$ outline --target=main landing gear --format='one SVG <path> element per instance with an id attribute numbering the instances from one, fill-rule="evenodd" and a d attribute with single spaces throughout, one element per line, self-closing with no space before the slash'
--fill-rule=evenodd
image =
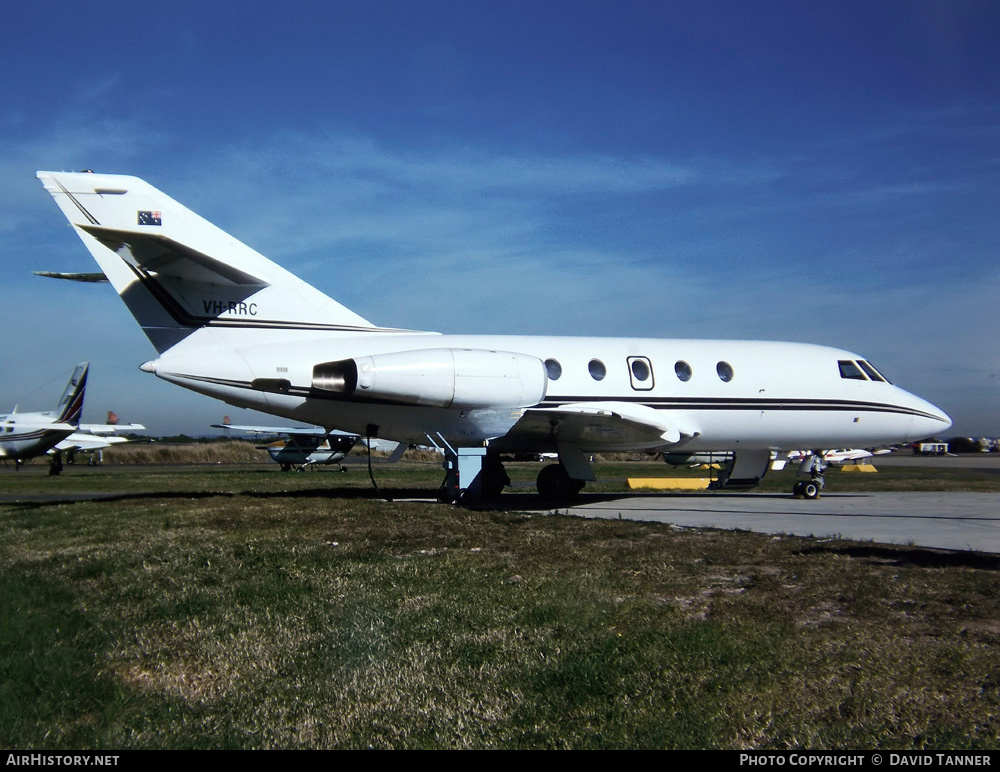
<path id="1" fill-rule="evenodd" d="M 439 492 L 439 500 L 449 503 L 496 499 L 510 482 L 499 454 L 488 451 L 486 447 L 454 448 L 439 434 L 433 435 L 427 434 L 428 440 L 444 454 L 445 477 Z M 561 501 L 572 499 L 584 486 L 584 480 L 577 478 L 589 475 L 588 479 L 593 479 L 589 465 L 576 467 L 575 478 L 562 462 L 544 467 L 536 478 L 539 495 L 546 501 Z M 566 453 L 571 467 L 578 460 L 570 453 Z"/>
<path id="2" fill-rule="evenodd" d="M 793 487 L 793 496 L 797 498 L 818 499 L 825 486 L 825 480 L 824 473 L 827 466 L 821 450 L 817 450 L 810 456 L 803 460 L 797 474 L 801 476 L 808 475 L 810 479 L 797 481 Z"/>
<path id="3" fill-rule="evenodd" d="M 445 478 L 439 491 L 439 500 L 446 503 L 493 500 L 499 497 L 504 487 L 510 484 L 510 480 L 498 455 L 487 452 L 485 448 L 454 448 L 442 442 L 438 447 L 443 450 L 445 457 L 443 465 L 445 472 Z"/>
<path id="4" fill-rule="evenodd" d="M 498 454 L 488 452 L 484 458 L 480 475 L 480 494 L 483 499 L 492 500 L 499 498 L 504 488 L 512 483 Z"/>
<path id="5" fill-rule="evenodd" d="M 538 492 L 542 499 L 548 501 L 559 501 L 571 499 L 576 496 L 585 485 L 584 481 L 571 478 L 565 467 L 561 464 L 552 464 L 543 468 L 537 477 L 536 483 Z"/>

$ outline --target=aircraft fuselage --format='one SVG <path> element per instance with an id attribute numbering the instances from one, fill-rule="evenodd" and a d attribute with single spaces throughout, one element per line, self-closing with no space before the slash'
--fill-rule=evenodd
<path id="1" fill-rule="evenodd" d="M 502 452 L 555 450 L 558 438 L 522 432 L 503 438 L 527 408 L 553 408 L 563 404 L 610 402 L 642 406 L 658 411 L 680 425 L 682 439 L 670 446 L 687 451 L 750 449 L 786 450 L 804 447 L 859 447 L 908 441 L 932 435 L 949 426 L 949 419 L 935 406 L 887 382 L 843 377 L 837 363 L 862 361 L 858 355 L 839 349 L 800 343 L 682 339 L 605 338 L 366 333 L 342 335 L 310 333 L 265 344 L 248 342 L 206 356 L 201 346 L 179 344 L 146 367 L 164 379 L 233 404 L 363 434 L 369 424 L 377 425 L 379 437 L 422 444 L 430 427 L 454 444 L 476 444 L 488 440 Z M 337 394 L 316 387 L 315 367 L 324 363 L 399 354 L 442 351 L 517 352 L 540 364 L 544 391 L 526 404 L 476 405 L 474 399 L 463 405 L 419 404 L 398 395 Z M 593 450 L 649 449 L 648 443 L 596 436 L 588 437 L 587 447 Z M 534 384 L 539 373 L 504 373 L 498 380 L 522 379 Z"/>
<path id="2" fill-rule="evenodd" d="M 76 430 L 75 427 L 59 422 L 58 418 L 48 413 L 26 413 L 0 416 L 0 458 L 21 460 L 44 454 Z"/>

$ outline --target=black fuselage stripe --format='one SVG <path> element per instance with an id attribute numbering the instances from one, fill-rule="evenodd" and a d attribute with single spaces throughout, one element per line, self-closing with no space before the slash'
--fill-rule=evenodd
<path id="1" fill-rule="evenodd" d="M 611 400 L 637 404 L 659 410 L 670 409 L 707 411 L 712 410 L 807 411 L 812 410 L 835 411 L 892 412 L 943 420 L 939 416 L 913 408 L 893 404 L 839 399 L 777 398 L 724 398 L 666 397 L 656 398 L 627 396 Z M 582 402 L 595 401 L 593 397 L 549 398 L 545 400 L 538 407 L 551 408 Z"/>
<path id="2" fill-rule="evenodd" d="M 655 403 L 642 403 L 643 406 L 658 410 L 682 409 L 703 412 L 726 410 L 733 411 L 832 412 L 863 412 L 890 413 L 940 419 L 931 414 L 903 406 L 882 403 L 854 402 L 847 400 L 810 400 L 800 399 L 778 400 L 730 400 L 728 404 L 722 404 L 714 398 L 709 402 L 698 404 L 687 402 L 683 404 L 663 404 L 668 398 L 662 398 Z M 259 393 L 274 393 L 312 399 L 321 399 L 351 404 L 364 405 L 380 404 L 419 407 L 411 403 L 392 400 L 365 399 L 359 400 L 301 386 L 293 386 L 281 392 L 264 392 L 243 381 L 173 373 L 174 377 L 229 387 L 255 391 Z M 542 409 L 556 405 L 547 400 L 533 407 Z M 573 400 L 577 402 L 600 402 L 593 397 Z"/>
<path id="3" fill-rule="evenodd" d="M 614 401 L 636 403 L 652 407 L 659 405 L 668 405 L 672 407 L 681 407 L 689 405 L 735 404 L 766 405 L 812 404 L 812 403 L 881 406 L 887 403 L 856 400 L 820 398 L 767 398 L 745 397 L 690 397 L 668 396 L 662 397 L 625 395 L 614 397 Z M 595 395 L 582 395 L 580 396 L 568 396 L 548 397 L 540 404 L 548 406 L 594 401 Z"/>
<path id="4" fill-rule="evenodd" d="M 46 429 L 44 430 L 38 430 L 26 433 L 16 433 L 0 435 L 0 443 L 40 439 L 55 433 L 70 433 L 63 430 L 52 430 Z"/>

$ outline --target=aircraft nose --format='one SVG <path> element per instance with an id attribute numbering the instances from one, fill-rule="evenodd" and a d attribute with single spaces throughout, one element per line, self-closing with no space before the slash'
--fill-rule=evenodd
<path id="1" fill-rule="evenodd" d="M 952 426 L 952 420 L 944 411 L 927 401 L 917 398 L 919 405 L 915 406 L 919 412 L 914 418 L 913 427 L 914 439 L 921 439 L 941 434 Z"/>

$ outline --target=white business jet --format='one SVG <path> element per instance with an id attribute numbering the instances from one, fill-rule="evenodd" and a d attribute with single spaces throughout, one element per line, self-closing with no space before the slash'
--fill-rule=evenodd
<path id="1" fill-rule="evenodd" d="M 140 368 L 183 387 L 241 406 L 299 421 L 407 443 L 441 446 L 464 472 L 452 493 L 497 494 L 506 480 L 499 454 L 556 453 L 560 462 L 544 468 L 537 478 L 539 492 L 549 498 L 569 497 L 595 476 L 587 455 L 603 451 L 734 452 L 734 461 L 720 482 L 721 488 L 754 485 L 765 474 L 772 452 L 805 448 L 862 447 L 899 443 L 942 433 L 952 422 L 939 408 L 897 387 L 858 354 L 820 346 L 779 342 L 616 338 L 449 335 L 382 327 L 362 318 L 138 178 L 90 173 L 38 172 L 38 176 L 160 354 Z"/>

